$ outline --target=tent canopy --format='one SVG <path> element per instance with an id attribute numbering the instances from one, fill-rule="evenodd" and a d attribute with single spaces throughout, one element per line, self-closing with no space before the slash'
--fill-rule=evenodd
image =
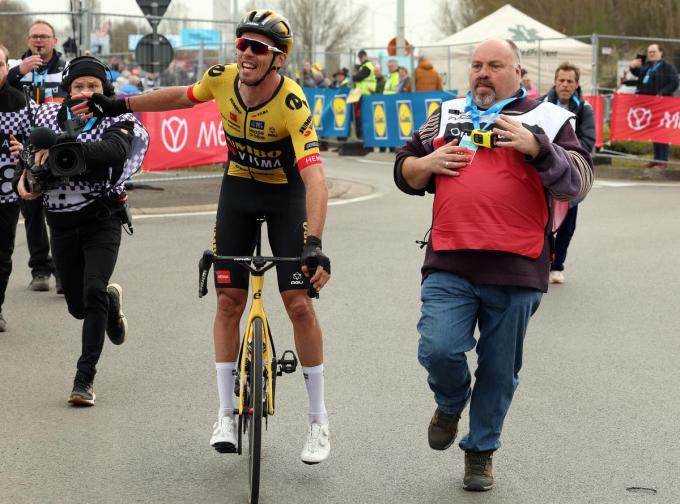
<path id="1" fill-rule="evenodd" d="M 480 42 L 491 37 L 498 37 L 513 40 L 520 49 L 522 55 L 521 66 L 528 71 L 533 83 L 545 94 L 553 85 L 555 69 L 563 62 L 567 61 L 578 66 L 581 71 L 580 84 L 585 95 L 591 93 L 592 57 L 592 46 L 588 44 L 567 36 L 532 18 L 507 3 L 492 14 L 441 40 L 434 46 L 422 47 L 420 54 L 430 59 L 438 71 L 446 74 L 447 88 L 458 90 L 459 94 L 464 94 L 467 90 L 470 58 L 474 47 Z"/>

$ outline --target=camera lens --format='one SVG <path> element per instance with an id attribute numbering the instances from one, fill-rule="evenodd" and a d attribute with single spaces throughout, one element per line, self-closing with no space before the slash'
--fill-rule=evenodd
<path id="1" fill-rule="evenodd" d="M 71 150 L 67 149 L 62 149 L 59 153 L 55 160 L 55 163 L 58 168 L 63 171 L 69 171 L 77 161 L 77 157 L 75 152 Z"/>

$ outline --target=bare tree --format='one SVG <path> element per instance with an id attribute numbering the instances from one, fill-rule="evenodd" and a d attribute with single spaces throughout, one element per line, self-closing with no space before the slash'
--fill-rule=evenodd
<path id="1" fill-rule="evenodd" d="M 328 52 L 339 52 L 350 48 L 354 42 L 361 40 L 362 32 L 362 24 L 365 17 L 365 10 L 360 6 L 350 15 L 342 2 L 332 2 L 316 0 L 290 0 L 285 3 L 285 10 L 284 15 L 290 20 L 295 36 L 295 43 L 307 58 L 313 50 L 312 45 L 313 41 L 324 48 Z"/>
<path id="2" fill-rule="evenodd" d="M 547 2 L 543 0 L 513 0 L 512 5 L 523 12 L 565 34 L 576 35 L 595 33 L 671 38 L 677 36 L 677 27 L 680 22 L 680 3 L 676 0 L 566 0 L 558 2 Z M 449 35 L 490 14 L 507 3 L 507 0 L 458 0 L 457 5 L 449 0 L 438 0 L 434 22 L 443 35 Z"/>
<path id="3" fill-rule="evenodd" d="M 26 37 L 33 18 L 29 15 L 16 16 L 4 16 L 0 17 L 0 43 L 8 48 L 11 59 L 18 59 L 27 48 L 26 41 Z M 22 2 L 18 0 L 0 0 L 0 11 L 5 12 L 11 12 L 24 13 L 28 12 L 27 6 Z"/>

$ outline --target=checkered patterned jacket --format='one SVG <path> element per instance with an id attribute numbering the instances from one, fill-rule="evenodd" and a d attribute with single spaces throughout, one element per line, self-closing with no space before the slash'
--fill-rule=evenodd
<path id="1" fill-rule="evenodd" d="M 0 204 L 15 204 L 19 197 L 12 187 L 12 182 L 16 169 L 15 160 L 10 155 L 9 149 L 10 135 L 14 136 L 18 141 L 23 142 L 31 130 L 30 121 L 23 94 L 7 85 L 0 90 L 0 101 L 2 105 L 0 112 Z M 31 114 L 35 114 L 37 107 L 35 103 L 30 101 Z"/>
<path id="2" fill-rule="evenodd" d="M 118 123 L 127 121 L 134 123 L 134 137 L 132 141 L 128 157 L 124 164 L 121 175 L 115 180 L 110 180 L 114 171 L 114 166 L 108 167 L 108 180 L 101 182 L 93 182 L 75 177 L 67 183 L 45 193 L 44 198 L 44 207 L 51 212 L 74 212 L 82 209 L 104 195 L 120 195 L 124 190 L 124 182 L 130 178 L 140 169 L 149 144 L 149 136 L 143 125 L 131 114 L 124 114 L 116 117 L 108 117 L 99 119 L 92 129 L 79 133 L 77 141 L 86 143 L 99 141 L 108 128 Z M 56 103 L 47 103 L 40 106 L 36 115 L 36 126 L 42 126 L 47 127 L 58 134 L 62 133 L 57 117 L 62 104 Z M 107 167 L 97 167 L 98 171 Z"/>

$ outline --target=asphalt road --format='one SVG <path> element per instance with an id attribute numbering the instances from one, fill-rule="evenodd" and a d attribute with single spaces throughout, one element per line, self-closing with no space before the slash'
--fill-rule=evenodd
<path id="1" fill-rule="evenodd" d="M 334 180 L 353 180 L 371 188 L 359 201 L 335 198 L 329 210 L 323 246 L 333 260 L 333 278 L 316 305 L 325 335 L 327 403 L 331 417 L 332 457 L 325 463 L 311 468 L 298 461 L 305 429 L 306 397 L 301 372 L 277 381 L 277 412 L 265 432 L 261 503 L 613 503 L 680 503 L 680 448 L 677 431 L 680 414 L 680 352 L 677 272 L 680 268 L 680 186 L 633 183 L 599 184 L 579 209 L 579 223 L 567 263 L 567 283 L 551 289 L 529 327 L 520 384 L 494 462 L 497 487 L 487 494 L 468 494 L 461 489 L 463 455 L 457 447 L 437 453 L 427 448 L 426 427 L 435 405 L 416 357 L 421 251 L 413 242 L 424 235 L 430 220 L 431 198 L 406 197 L 393 187 L 390 164 L 327 156 L 327 174 Z M 29 293 L 25 236 L 19 231 L 13 272 L 3 308 L 11 329 L 0 335 L 0 503 L 247 503 L 247 458 L 216 453 L 207 445 L 217 408 L 211 335 L 214 297 L 197 299 L 197 260 L 210 241 L 213 216 L 208 212 L 187 216 L 169 207 L 171 215 L 137 215 L 134 236 L 124 240 L 114 278 L 125 288 L 124 308 L 130 322 L 130 338 L 121 348 L 106 343 L 96 382 L 97 406 L 78 410 L 66 405 L 80 344 L 80 323 L 67 315 L 63 299 L 53 293 Z M 265 302 L 279 352 L 292 346 L 292 334 L 276 292 L 275 275 L 269 275 Z M 627 491 L 630 486 L 654 489 L 657 495 Z"/>

